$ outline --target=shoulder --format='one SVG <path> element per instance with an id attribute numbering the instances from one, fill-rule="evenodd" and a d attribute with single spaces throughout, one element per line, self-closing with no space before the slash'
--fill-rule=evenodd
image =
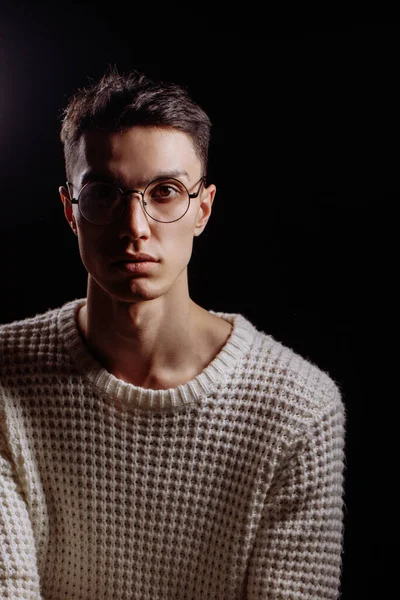
<path id="1" fill-rule="evenodd" d="M 56 315 L 58 309 L 49 309 L 48 311 L 29 317 L 20 320 L 16 320 L 8 323 L 0 324 L 0 344 L 4 346 L 8 343 L 12 344 L 14 340 L 19 340 L 22 338 L 32 335 L 41 330 L 51 321 L 52 317 Z"/>
<path id="2" fill-rule="evenodd" d="M 0 325 L 0 376 L 12 371 L 14 375 L 24 373 L 24 368 L 29 362 L 46 363 L 48 352 L 54 352 L 58 337 L 58 326 L 59 316 L 61 308 L 57 308 L 51 308 L 46 311 L 33 316 Z"/>
<path id="3" fill-rule="evenodd" d="M 296 419 L 308 421 L 317 419 L 330 412 L 343 414 L 344 410 L 342 394 L 339 383 L 329 374 L 308 357 L 303 356 L 287 345 L 266 332 L 262 331 L 242 315 L 235 315 L 234 319 L 245 330 L 251 334 L 252 342 L 248 347 L 247 352 L 242 356 L 241 367 L 236 375 L 242 379 L 241 383 L 251 392 L 257 393 L 269 408 L 273 407 L 282 415 L 291 415 Z"/>

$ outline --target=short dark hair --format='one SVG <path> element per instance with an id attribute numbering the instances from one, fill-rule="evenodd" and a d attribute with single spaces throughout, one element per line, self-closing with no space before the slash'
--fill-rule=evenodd
<path id="1" fill-rule="evenodd" d="M 87 87 L 80 89 L 72 96 L 62 114 L 62 124 L 60 136 L 63 145 L 67 176 L 70 180 L 80 138 L 88 130 L 99 128 L 109 131 L 124 130 L 137 125 L 144 125 L 173 128 L 185 133 L 192 139 L 196 152 L 202 164 L 203 174 L 206 175 L 211 129 L 212 124 L 209 117 L 201 107 L 193 101 L 188 92 L 183 86 L 170 82 L 154 81 L 143 73 L 134 70 L 126 74 L 118 74 L 116 67 L 113 67 L 96 82 Z"/>

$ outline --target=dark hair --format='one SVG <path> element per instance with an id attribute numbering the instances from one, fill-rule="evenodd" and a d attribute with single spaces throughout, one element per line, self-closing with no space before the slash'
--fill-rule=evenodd
<path id="1" fill-rule="evenodd" d="M 153 81 L 144 74 L 134 70 L 126 75 L 119 74 L 114 66 L 98 80 L 85 88 L 80 89 L 69 101 L 62 115 L 62 124 L 60 136 L 63 146 L 68 180 L 70 178 L 80 138 L 87 131 L 98 127 L 110 131 L 123 130 L 138 125 L 144 125 L 174 128 L 191 136 L 198 157 L 201 161 L 204 175 L 207 169 L 211 127 L 211 121 L 203 109 L 193 101 L 185 88 L 178 84 Z"/>

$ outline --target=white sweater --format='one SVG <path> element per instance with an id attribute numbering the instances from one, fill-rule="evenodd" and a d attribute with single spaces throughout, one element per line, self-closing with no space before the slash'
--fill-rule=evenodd
<path id="1" fill-rule="evenodd" d="M 107 372 L 90 354 L 76 326 L 77 309 L 87 301 L 81 297 L 35 317 L 0 325 L 0 599 L 21 600 L 331 600 L 339 598 L 342 561 L 345 409 L 337 386 L 325 372 L 255 327 L 240 314 L 215 313 L 234 324 L 230 338 L 214 360 L 195 379 L 172 390 L 149 390 L 129 384 Z"/>

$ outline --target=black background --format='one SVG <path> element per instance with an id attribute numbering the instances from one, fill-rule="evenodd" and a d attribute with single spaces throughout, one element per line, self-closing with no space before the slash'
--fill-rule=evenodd
<path id="1" fill-rule="evenodd" d="M 397 398 L 388 385 L 394 370 L 389 361 L 396 348 L 394 298 L 398 273 L 395 248 L 397 224 L 399 145 L 398 40 L 399 24 L 343 24 L 272 28 L 268 31 L 215 31 L 191 24 L 187 31 L 175 22 L 156 30 L 150 24 L 137 26 L 127 17 L 86 3 L 67 10 L 18 4 L 0 11 L 0 244 L 1 286 L 0 323 L 38 314 L 72 299 L 85 296 L 87 274 L 81 262 L 76 239 L 65 219 L 57 187 L 66 180 L 59 134 L 61 113 L 70 95 L 101 75 L 111 63 L 121 72 L 136 68 L 151 76 L 182 83 L 209 114 L 214 125 L 208 179 L 218 185 L 212 219 L 195 246 L 189 272 L 192 298 L 206 308 L 244 314 L 256 325 L 325 369 L 339 383 L 347 410 L 345 546 L 342 585 L 342 600 L 379 599 L 389 597 L 391 571 L 395 552 L 394 494 L 396 470 Z"/>

